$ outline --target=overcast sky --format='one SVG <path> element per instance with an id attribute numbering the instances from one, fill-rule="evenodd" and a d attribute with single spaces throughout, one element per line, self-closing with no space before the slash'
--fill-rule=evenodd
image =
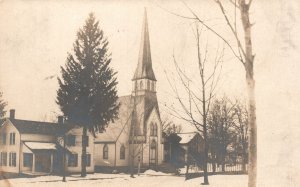
<path id="1" fill-rule="evenodd" d="M 180 1 L 151 1 L 129 1 L 125 4 L 120 1 L 61 1 L 9 1 L 1 0 L 0 5 L 0 87 L 4 94 L 4 98 L 8 103 L 7 109 L 16 108 L 16 118 L 35 120 L 49 120 L 59 112 L 59 108 L 55 103 L 56 92 L 58 86 L 56 77 L 60 75 L 60 67 L 65 64 L 67 52 L 72 52 L 72 46 L 78 30 L 84 23 L 90 12 L 94 12 L 103 30 L 109 41 L 109 47 L 112 54 L 112 65 L 118 73 L 118 92 L 120 96 L 131 94 L 131 80 L 137 63 L 144 7 L 147 7 L 153 66 L 157 81 L 157 92 L 161 110 L 164 111 L 163 104 L 171 104 L 174 100 L 164 72 L 165 71 L 171 75 L 174 70 L 172 57 L 173 53 L 182 67 L 192 76 L 195 71 L 195 41 L 193 35 L 191 21 L 177 17 L 168 13 L 165 9 L 184 15 L 189 16 L 189 12 Z M 259 150 L 267 150 L 277 156 L 273 159 L 268 159 L 270 155 L 259 152 L 260 159 L 267 159 L 271 167 L 283 162 L 287 162 L 293 166 L 297 163 L 295 159 L 299 152 L 299 142 L 292 141 L 300 138 L 300 87 L 298 75 L 300 71 L 299 58 L 299 23 L 300 8 L 297 0 L 287 2 L 283 0 L 254 0 L 251 15 L 251 20 L 254 24 L 252 33 L 255 57 L 255 69 L 257 108 L 257 115 L 259 135 L 260 146 Z M 231 96 L 243 96 L 245 92 L 244 68 L 236 61 L 227 50 L 224 59 L 222 81 L 218 90 L 220 96 L 224 93 Z M 204 1 L 188 1 L 187 4 L 191 6 L 199 16 L 206 20 L 226 37 L 232 39 L 228 29 L 215 4 Z M 204 34 L 203 42 L 209 41 L 212 45 L 220 42 L 212 35 Z M 266 142 L 283 142 L 281 146 L 271 146 Z M 232 7 L 229 11 L 233 16 Z M 288 170 L 287 174 L 295 170 Z"/>

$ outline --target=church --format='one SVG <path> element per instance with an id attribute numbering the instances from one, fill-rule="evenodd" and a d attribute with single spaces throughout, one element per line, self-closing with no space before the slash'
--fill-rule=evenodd
<path id="1" fill-rule="evenodd" d="M 162 127 L 156 92 L 156 78 L 152 66 L 147 14 L 145 9 L 142 31 L 142 35 L 137 67 L 132 80 L 132 91 L 130 95 L 119 97 L 118 101 L 120 105 L 119 114 L 119 118 L 110 124 L 104 132 L 96 134 L 98 136 L 94 137 L 89 132 L 88 137 L 86 164 L 88 173 L 97 172 L 112 172 L 113 170 L 124 171 L 129 171 L 130 166 L 155 169 L 162 163 L 164 155 L 164 147 L 162 135 Z M 69 174 L 80 172 L 82 159 L 81 151 L 82 143 L 82 127 L 70 129 L 65 133 L 67 137 L 66 147 L 63 147 L 62 131 L 64 124 L 62 116 L 58 118 L 58 123 L 54 123 L 16 119 L 14 108 L 10 112 L 10 117 L 0 121 L 0 172 L 34 175 L 53 174 L 60 174 L 64 167 Z M 62 161 L 62 150 L 66 150 L 66 161 L 64 165 Z"/>
<path id="2" fill-rule="evenodd" d="M 146 10 L 145 10 L 142 30 L 142 34 L 137 66 L 132 81 L 132 93 L 129 95 L 119 97 L 120 108 L 119 113 L 119 118 L 115 122 L 108 125 L 108 127 L 104 133 L 98 134 L 94 142 L 94 159 L 95 169 L 100 171 L 111 168 L 127 168 L 132 165 L 137 166 L 139 163 L 141 167 L 146 167 L 155 168 L 163 162 L 163 150 L 162 127 L 156 92 L 156 78 L 152 66 L 148 23 Z"/>

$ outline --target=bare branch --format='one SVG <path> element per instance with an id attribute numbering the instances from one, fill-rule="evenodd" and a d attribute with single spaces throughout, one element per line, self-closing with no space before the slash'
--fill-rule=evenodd
<path id="1" fill-rule="evenodd" d="M 238 45 L 239 50 L 241 51 L 244 57 L 246 57 L 246 54 L 242 45 L 239 38 L 237 33 L 235 29 L 233 27 L 226 13 L 222 4 L 219 0 L 215 0 L 215 1 L 219 6 L 224 17 L 229 27 L 234 35 Z M 239 60 L 241 61 L 244 66 L 245 64 L 246 63 L 242 60 Z M 242 57 L 239 58 L 242 59 Z"/>
<path id="2" fill-rule="evenodd" d="M 230 49 L 234 55 L 235 56 L 236 56 L 239 61 L 243 62 L 243 60 L 235 51 L 231 45 L 227 40 L 211 27 L 208 25 L 196 15 L 194 11 L 183 1 L 182 2 L 189 10 L 193 15 L 195 18 L 197 20 L 209 30 L 217 36 L 226 43 L 226 44 Z"/>

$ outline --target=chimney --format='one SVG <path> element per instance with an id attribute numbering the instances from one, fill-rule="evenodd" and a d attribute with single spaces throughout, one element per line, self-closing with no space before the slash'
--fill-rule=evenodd
<path id="1" fill-rule="evenodd" d="M 15 119 L 15 109 L 11 109 L 10 112 L 10 119 Z"/>
<path id="2" fill-rule="evenodd" d="M 58 116 L 58 125 L 62 125 L 64 122 L 64 117 L 62 116 Z"/>

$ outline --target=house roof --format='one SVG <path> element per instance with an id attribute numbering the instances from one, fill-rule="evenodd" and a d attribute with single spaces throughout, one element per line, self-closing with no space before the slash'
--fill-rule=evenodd
<path id="1" fill-rule="evenodd" d="M 178 135 L 181 139 L 179 143 L 181 144 L 185 144 L 190 142 L 197 134 L 200 134 L 196 132 L 190 132 L 188 133 L 177 133 L 177 137 Z"/>
<path id="2" fill-rule="evenodd" d="M 25 120 L 15 119 L 9 119 L 11 122 L 17 129 L 21 134 L 37 134 L 54 135 L 58 133 L 59 133 L 60 129 L 57 123 L 44 122 L 34 121 Z"/>
<path id="3" fill-rule="evenodd" d="M 32 150 L 56 150 L 56 146 L 58 146 L 54 143 L 42 142 L 24 142 L 25 145 Z"/>

